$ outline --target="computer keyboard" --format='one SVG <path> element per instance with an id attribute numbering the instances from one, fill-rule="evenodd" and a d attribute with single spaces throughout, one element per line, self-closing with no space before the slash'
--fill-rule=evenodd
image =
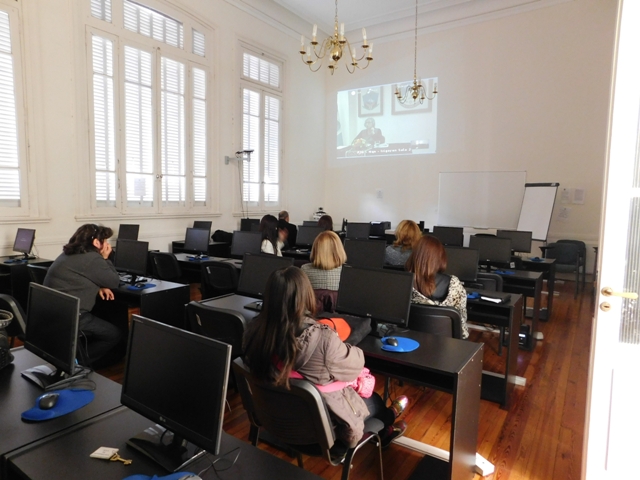
<path id="1" fill-rule="evenodd" d="M 14 359 L 14 357 L 8 348 L 0 347 L 0 370 L 5 367 L 12 363 Z"/>

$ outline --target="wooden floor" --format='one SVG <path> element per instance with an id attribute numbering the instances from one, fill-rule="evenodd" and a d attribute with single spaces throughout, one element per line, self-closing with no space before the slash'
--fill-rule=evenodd
<path id="1" fill-rule="evenodd" d="M 587 283 L 586 292 L 574 300 L 573 296 L 574 282 L 556 285 L 553 314 L 549 321 L 539 323 L 544 337 L 532 352 L 519 351 L 517 375 L 526 378 L 526 387 L 516 387 L 511 408 L 507 411 L 488 401 L 481 401 L 477 451 L 495 465 L 494 480 L 526 480 L 580 479 L 590 341 L 593 308 L 591 286 Z M 451 408 L 451 395 L 407 384 L 401 387 L 394 384 L 393 397 L 404 393 L 413 401 L 403 417 L 408 424 L 406 436 L 448 450 Z M 420 455 L 393 444 L 383 454 L 386 479 L 401 480 L 408 478 L 420 459 Z M 249 424 L 237 393 L 231 392 L 228 397 L 230 410 L 225 417 L 225 431 L 239 438 L 248 439 Z M 366 446 L 356 454 L 351 479 L 378 479 L 376 452 L 372 447 Z M 471 340 L 485 342 L 484 369 L 500 371 L 502 358 L 497 355 L 498 338 L 496 334 L 473 331 Z M 341 468 L 331 466 L 321 459 L 307 458 L 304 467 L 326 479 L 340 479 Z M 122 380 L 122 363 L 100 372 L 117 381 Z M 294 464 L 295 460 L 266 445 L 260 446 Z M 377 385 L 382 387 L 382 381 L 378 380 Z M 483 478 L 476 474 L 474 480 Z"/>

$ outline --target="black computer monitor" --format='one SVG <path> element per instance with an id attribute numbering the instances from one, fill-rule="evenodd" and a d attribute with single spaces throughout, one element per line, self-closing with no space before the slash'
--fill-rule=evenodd
<path id="1" fill-rule="evenodd" d="M 346 228 L 346 237 L 356 239 L 368 239 L 370 234 L 371 227 L 371 223 L 353 222 L 348 222 Z"/>
<path id="2" fill-rule="evenodd" d="M 293 265 L 294 259 L 290 257 L 279 257 L 275 255 L 263 254 L 251 254 L 249 253 L 244 255 L 237 290 L 238 294 L 260 299 L 263 297 L 268 278 L 273 271 L 288 267 Z"/>
<path id="3" fill-rule="evenodd" d="M 393 270 L 343 266 L 341 275 L 336 307 L 336 312 L 363 317 L 369 317 L 377 323 L 389 323 L 406 327 L 408 320 L 413 282 L 413 273 Z"/>
<path id="4" fill-rule="evenodd" d="M 136 282 L 136 276 L 145 276 L 147 272 L 148 250 L 148 242 L 129 240 L 117 240 L 116 245 L 116 251 L 114 263 L 115 268 L 120 272 L 130 274 L 131 278 L 130 283 L 133 284 Z"/>
<path id="5" fill-rule="evenodd" d="M 383 268 L 384 264 L 386 245 L 386 241 L 376 240 L 354 239 L 346 238 L 344 242 L 344 247 L 347 258 L 346 264 L 357 267 Z"/>
<path id="6" fill-rule="evenodd" d="M 118 232 L 118 240 L 138 240 L 139 230 L 140 225 L 134 224 L 120 224 Z"/>
<path id="7" fill-rule="evenodd" d="M 508 230 L 497 230 L 497 237 L 507 238 L 511 239 L 511 246 L 512 252 L 530 253 L 532 244 L 532 232 L 528 231 Z"/>
<path id="8" fill-rule="evenodd" d="M 314 226 L 318 226 L 318 221 L 313 220 L 309 221 L 310 220 L 304 220 L 302 224 L 302 226 L 308 226 L 312 227 Z"/>
<path id="9" fill-rule="evenodd" d="M 84 374 L 85 370 L 76 364 L 80 300 L 76 297 L 32 282 L 29 287 L 26 330 L 24 344 L 25 348 L 52 365 L 54 369 L 50 369 L 45 365 L 35 367 L 21 372 L 22 376 L 44 389 L 52 389 L 76 379 Z"/>
<path id="10" fill-rule="evenodd" d="M 241 219 L 240 231 L 244 231 L 257 232 L 259 228 L 260 223 L 260 219 L 244 218 Z"/>
<path id="11" fill-rule="evenodd" d="M 384 237 L 386 230 L 391 229 L 391 222 L 387 221 L 375 221 L 370 223 L 370 233 L 369 231 L 370 236 L 380 237 Z"/>
<path id="12" fill-rule="evenodd" d="M 210 231 L 212 226 L 212 221 L 194 221 L 193 224 L 193 228 L 200 229 L 202 229 Z"/>
<path id="13" fill-rule="evenodd" d="M 484 265 L 507 266 L 511 263 L 511 239 L 491 236 L 474 235 L 470 237 L 469 248 L 478 250 L 479 254 L 479 263 Z"/>
<path id="14" fill-rule="evenodd" d="M 477 278 L 478 265 L 479 261 L 479 253 L 476 249 L 461 247 L 446 246 L 445 249 L 447 257 L 447 266 L 445 273 L 458 277 L 463 283 L 468 282 L 475 282 Z"/>
<path id="15" fill-rule="evenodd" d="M 230 255 L 234 258 L 242 258 L 245 253 L 259 254 L 261 251 L 261 233 L 252 231 L 234 231 L 231 244 Z"/>
<path id="16" fill-rule="evenodd" d="M 193 451 L 197 448 L 215 455 L 219 453 L 232 346 L 227 344 L 133 314 L 130 329 L 127 358 L 120 402 L 156 424 L 130 439 L 127 444 L 147 455 L 170 472 L 179 471 L 196 458 Z"/>
<path id="17" fill-rule="evenodd" d="M 434 226 L 433 231 L 431 235 L 439 239 L 443 245 L 456 246 L 462 247 L 464 238 L 463 232 L 463 228 L 461 227 Z"/>
<path id="18" fill-rule="evenodd" d="M 209 230 L 196 228 L 187 228 L 185 236 L 184 249 L 186 252 L 193 253 L 203 256 L 208 254 L 209 244 Z"/>
<path id="19" fill-rule="evenodd" d="M 20 252 L 24 254 L 25 259 L 29 258 L 33 245 L 35 238 L 35 230 L 33 229 L 18 228 L 14 242 L 13 251 Z"/>
<path id="20" fill-rule="evenodd" d="M 318 227 L 316 223 L 316 226 L 299 226 L 297 235 L 296 240 L 296 246 L 299 247 L 308 248 L 312 246 L 317 236 L 325 230 L 323 227 Z"/>

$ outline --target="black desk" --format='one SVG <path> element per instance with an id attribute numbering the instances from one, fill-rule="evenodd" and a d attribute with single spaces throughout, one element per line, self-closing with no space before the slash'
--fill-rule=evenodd
<path id="1" fill-rule="evenodd" d="M 90 404 L 74 412 L 45 422 L 29 423 L 23 422 L 20 416 L 22 412 L 33 407 L 36 398 L 44 392 L 19 374 L 22 370 L 47 363 L 22 347 L 11 350 L 15 357 L 13 364 L 0 370 L 0 411 L 2 415 L 0 426 L 0 478 L 5 478 L 5 457 L 15 450 L 43 439 L 49 438 L 74 426 L 82 423 L 111 410 L 120 407 L 120 385 L 95 373 L 91 373 L 88 378 L 96 383 L 95 398 Z"/>
<path id="2" fill-rule="evenodd" d="M 531 341 L 526 349 L 533 350 L 535 347 L 537 339 L 542 337 L 538 330 L 538 323 L 540 314 L 542 285 L 542 280 L 543 276 L 541 272 L 515 270 L 513 274 L 505 275 L 501 275 L 503 279 L 503 291 L 505 292 L 521 294 L 525 297 L 532 297 L 534 302 L 531 320 Z"/>
<path id="3" fill-rule="evenodd" d="M 228 257 L 230 248 L 230 243 L 224 242 L 220 242 L 210 241 L 208 249 L 208 254 L 212 256 Z M 185 252 L 184 247 L 184 241 L 172 241 L 172 253 L 181 253 Z"/>
<path id="4" fill-rule="evenodd" d="M 259 312 L 244 308 L 245 305 L 256 301 L 256 298 L 235 294 L 226 295 L 210 299 L 203 300 L 200 302 L 204 305 L 219 308 L 234 310 L 242 314 L 248 324 Z"/>
<path id="5" fill-rule="evenodd" d="M 425 456 L 410 478 L 431 478 L 459 480 L 473 478 L 476 461 L 476 454 L 483 356 L 483 345 L 467 341 L 443 337 L 415 331 L 406 331 L 401 336 L 412 338 L 420 343 L 420 347 L 412 352 L 404 353 L 387 352 L 381 349 L 381 339 L 369 335 L 357 345 L 364 351 L 366 366 L 371 370 L 382 374 L 444 391 L 453 394 L 453 402 L 451 418 L 451 432 L 448 462 L 431 456 Z"/>
<path id="6" fill-rule="evenodd" d="M 76 428 L 14 452 L 7 457 L 8 467 L 7 480 L 26 479 L 36 480 L 67 479 L 108 480 L 121 479 L 134 474 L 158 475 L 163 476 L 168 474 L 144 455 L 126 445 L 126 440 L 154 423 L 123 406 Z M 223 433 L 220 453 L 226 453 L 238 447 L 242 450 L 235 465 L 229 469 L 216 474 L 212 468 L 202 475 L 202 479 L 260 479 L 269 480 L 274 479 L 309 480 L 321 478 L 314 474 L 284 461 L 245 442 Z M 119 448 L 119 455 L 124 458 L 133 460 L 132 465 L 126 466 L 122 463 L 90 458 L 89 454 L 101 446 Z M 214 457 L 208 454 L 184 470 L 197 473 L 207 467 Z"/>
<path id="7" fill-rule="evenodd" d="M 190 300 L 190 287 L 186 284 L 181 284 L 150 278 L 149 283 L 155 284 L 155 287 L 132 290 L 128 290 L 128 285 L 124 284 L 113 290 L 115 300 L 109 301 L 98 299 L 93 311 L 99 317 L 113 321 L 121 328 L 128 324 L 128 307 L 139 307 L 140 315 L 171 325 L 183 328 L 184 324 L 184 307 Z"/>
<path id="8" fill-rule="evenodd" d="M 505 371 L 502 375 L 493 372 L 483 371 L 482 382 L 482 392 L 481 397 L 486 400 L 500 403 L 503 408 L 509 409 L 512 391 L 516 384 L 516 379 L 518 348 L 518 334 L 523 315 L 523 300 L 521 295 L 513 294 L 508 302 L 501 304 L 496 304 L 480 300 L 467 299 L 467 311 L 468 321 L 481 324 L 488 324 L 498 327 L 505 327 L 509 329 L 508 344 L 506 350 Z M 470 289 L 466 291 L 484 293 L 490 296 L 492 292 L 485 292 L 481 290 Z"/>
<path id="9" fill-rule="evenodd" d="M 533 261 L 527 258 L 522 258 L 522 269 L 528 271 L 542 272 L 543 278 L 547 280 L 547 289 L 548 293 L 547 300 L 547 304 L 546 308 L 541 308 L 540 310 L 539 319 L 545 321 L 551 319 L 552 311 L 555 283 L 555 272 L 556 270 L 555 259 L 542 259 L 542 261 Z"/>
<path id="10" fill-rule="evenodd" d="M 218 261 L 233 262 L 233 260 L 227 257 L 210 256 L 202 259 L 188 258 L 193 256 L 192 254 L 182 253 L 174 253 L 175 256 L 180 266 L 183 275 L 182 276 L 191 283 L 201 283 L 201 263 L 209 261 Z M 240 268 L 242 260 L 240 262 L 240 266 L 235 265 Z"/>
<path id="11" fill-rule="evenodd" d="M 14 263 L 3 263 L 10 257 L 0 257 L 0 275 L 4 274 L 8 274 L 5 292 L 13 297 L 23 308 L 26 312 L 30 279 L 27 267 L 27 265 L 31 265 L 48 266 L 52 264 L 52 260 L 36 258 Z"/>

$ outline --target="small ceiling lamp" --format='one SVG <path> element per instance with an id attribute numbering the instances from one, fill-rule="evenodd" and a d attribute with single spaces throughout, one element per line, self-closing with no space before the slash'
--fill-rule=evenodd
<path id="1" fill-rule="evenodd" d="M 409 85 L 404 88 L 404 93 L 401 92 L 401 88 L 397 86 L 395 94 L 398 100 L 402 104 L 408 103 L 413 104 L 418 103 L 422 104 L 426 98 L 428 100 L 433 100 L 437 94 L 437 83 L 434 84 L 434 87 L 431 98 L 426 94 L 426 90 L 421 81 L 417 81 L 416 67 L 417 61 L 417 32 L 418 10 L 418 0 L 416 0 L 415 28 L 414 45 L 414 70 L 413 85 Z"/>
<path id="2" fill-rule="evenodd" d="M 355 50 L 352 50 L 350 43 L 344 34 L 344 23 L 339 24 L 338 19 L 338 1 L 336 0 L 335 5 L 335 13 L 334 32 L 333 36 L 326 38 L 318 49 L 316 48 L 319 44 L 316 37 L 317 31 L 317 25 L 313 25 L 312 39 L 308 48 L 306 48 L 304 34 L 301 38 L 300 52 L 303 63 L 309 66 L 310 70 L 314 72 L 318 71 L 322 65 L 325 58 L 331 58 L 328 67 L 333 74 L 345 52 L 350 59 L 345 60 L 345 65 L 348 72 L 353 74 L 357 69 L 365 69 L 373 59 L 372 54 L 372 49 L 373 45 L 367 43 L 366 30 L 362 27 L 363 43 L 363 52 L 361 57 L 357 58 Z M 367 64 L 363 67 L 358 63 L 366 59 Z M 315 64 L 319 65 L 314 69 Z"/>

